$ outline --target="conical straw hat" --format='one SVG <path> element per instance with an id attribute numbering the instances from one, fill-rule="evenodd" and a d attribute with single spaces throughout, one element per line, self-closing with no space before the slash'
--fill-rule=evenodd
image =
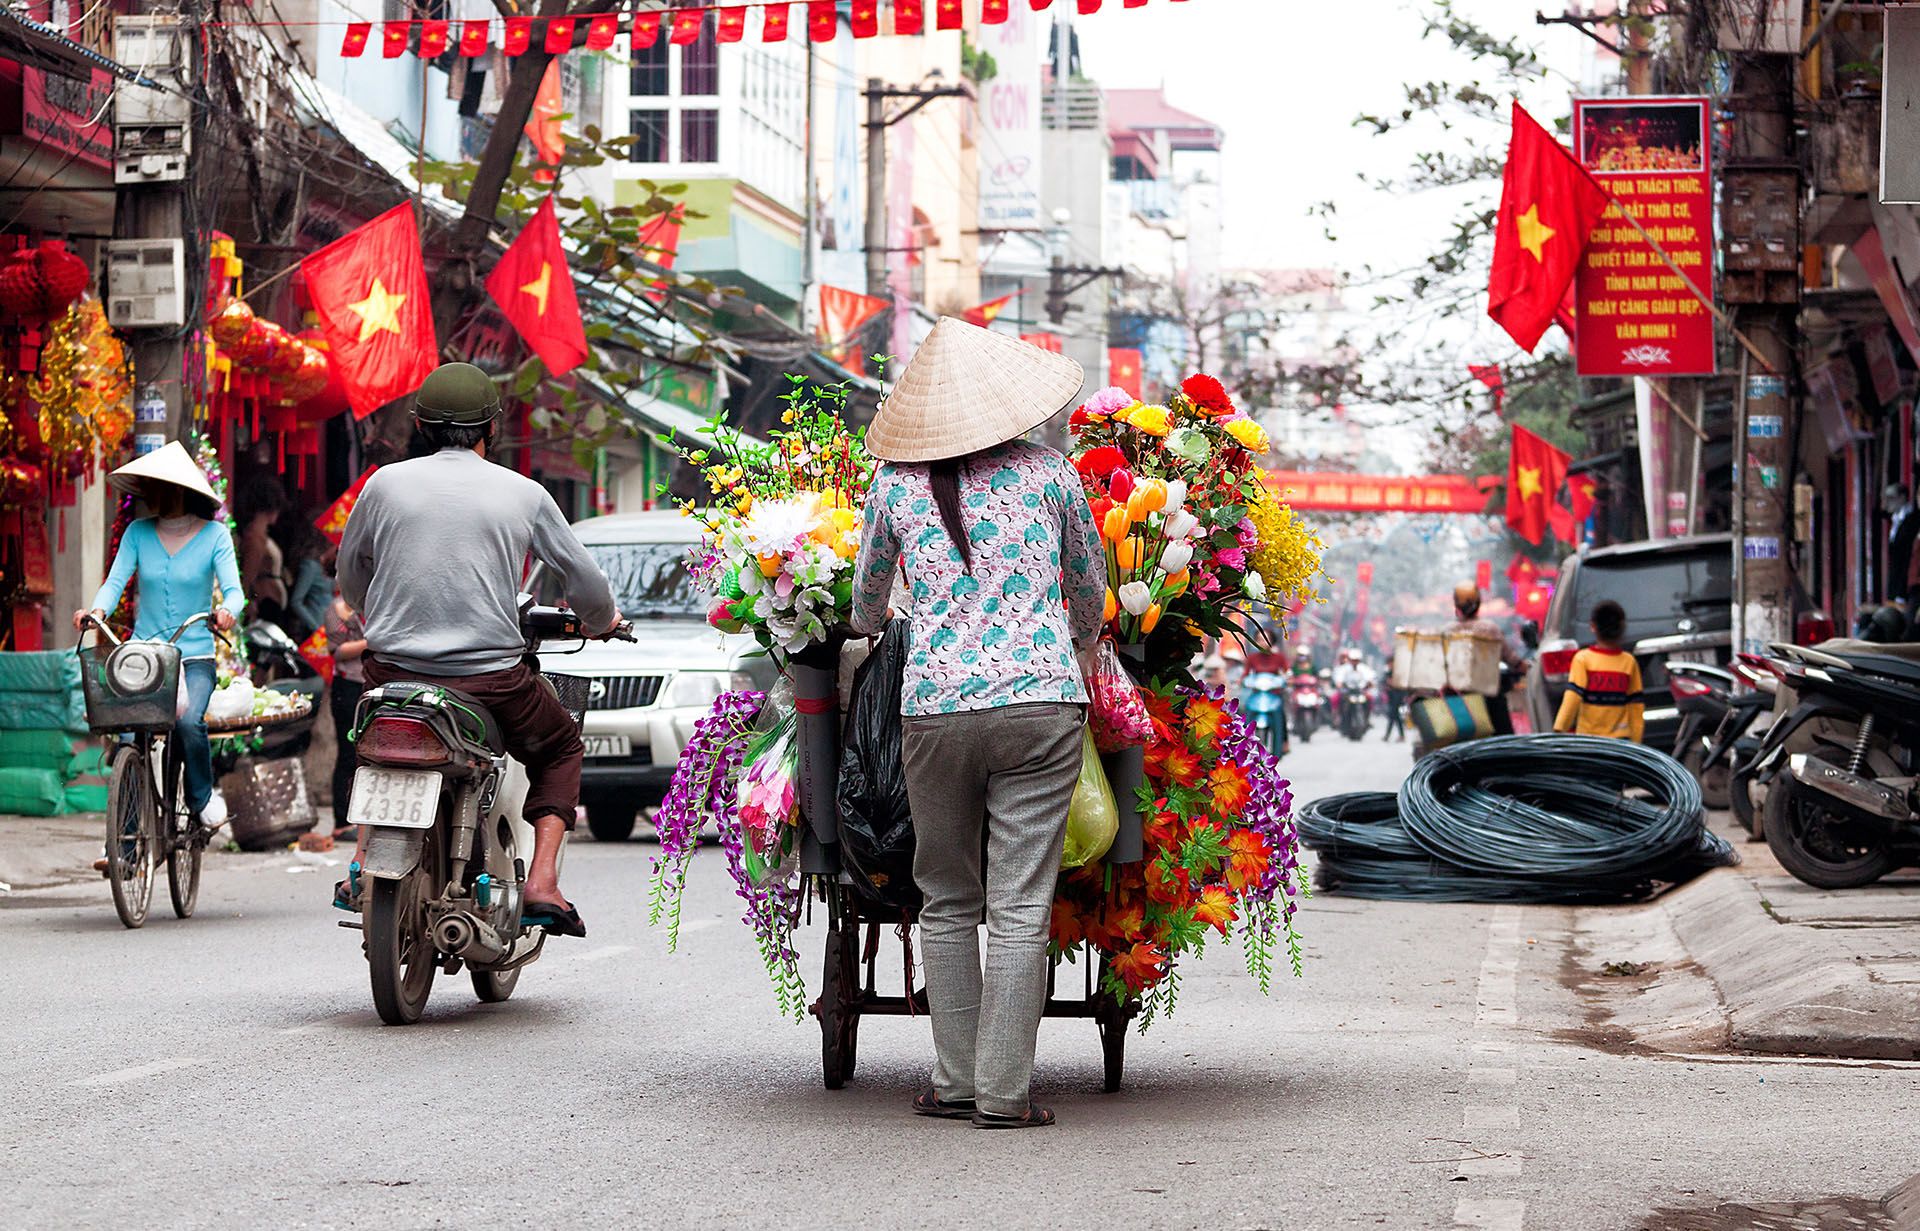
<path id="1" fill-rule="evenodd" d="M 876 458 L 894 462 L 923 462 L 963 456 L 1020 437 L 1058 413 L 1082 388 L 1083 370 L 1078 362 L 1021 340 L 950 317 L 943 317 L 906 366 L 868 430 L 867 447 Z"/>
<path id="2" fill-rule="evenodd" d="M 173 441 L 118 468 L 108 476 L 109 482 L 118 490 L 137 495 L 141 493 L 143 482 L 163 482 L 175 485 L 202 496 L 217 505 L 219 501 L 201 470 L 181 443 Z"/>

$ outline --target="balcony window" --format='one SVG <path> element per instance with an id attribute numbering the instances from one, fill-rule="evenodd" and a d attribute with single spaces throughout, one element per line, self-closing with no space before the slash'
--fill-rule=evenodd
<path id="1" fill-rule="evenodd" d="M 681 111 L 681 138 L 680 161 L 686 163 L 713 163 L 719 161 L 719 114 L 717 110 L 697 110 Z"/>
<path id="2" fill-rule="evenodd" d="M 635 110 L 630 112 L 630 133 L 635 139 L 629 150 L 629 160 L 639 163 L 665 163 L 670 161 L 668 142 L 669 135 L 668 112 L 664 110 Z"/>
<path id="3" fill-rule="evenodd" d="M 632 54 L 629 92 L 636 96 L 658 97 L 667 95 L 670 91 L 669 60 L 670 46 L 664 36 L 657 39 L 651 47 L 636 49 Z"/>

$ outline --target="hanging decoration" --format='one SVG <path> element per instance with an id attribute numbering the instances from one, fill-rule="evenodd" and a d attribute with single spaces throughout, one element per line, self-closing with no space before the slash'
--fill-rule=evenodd
<path id="1" fill-rule="evenodd" d="M 806 39 L 816 42 L 833 40 L 841 29 L 838 0 L 758 0 L 752 3 L 724 3 L 591 16 L 584 47 L 597 52 L 610 48 L 620 33 L 628 33 L 634 49 L 653 47 L 665 21 L 670 42 L 680 45 L 695 43 L 712 18 L 717 43 L 744 42 L 752 9 L 761 10 L 761 41 L 782 42 L 790 36 L 792 3 L 805 2 Z M 891 0 L 892 22 L 880 20 L 881 0 L 853 0 L 846 26 L 857 40 L 885 35 L 916 36 L 926 33 L 925 11 L 931 4 L 936 31 L 960 30 L 970 16 L 987 25 L 1008 21 L 1011 0 Z M 493 22 L 476 19 L 462 22 L 457 51 L 464 57 L 482 56 L 496 43 L 509 58 L 525 54 L 537 44 L 544 53 L 558 56 L 574 49 L 575 17 L 512 16 Z M 449 26 L 444 20 L 418 19 L 381 22 L 381 55 L 395 58 L 411 47 L 421 47 L 420 55 L 430 59 L 445 52 Z M 339 54 L 345 58 L 363 57 L 372 38 L 373 22 L 346 22 Z M 1077 0 L 1077 13 L 1091 15 L 1100 12 L 1103 0 Z M 1033 11 L 1047 11 L 1053 0 L 1027 0 Z M 1143 8 L 1149 0 L 1123 0 L 1124 9 Z M 209 23 L 236 26 L 258 24 L 238 21 Z"/>

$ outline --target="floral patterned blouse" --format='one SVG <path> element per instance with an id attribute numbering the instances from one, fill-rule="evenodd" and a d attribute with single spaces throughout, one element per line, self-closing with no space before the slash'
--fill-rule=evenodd
<path id="1" fill-rule="evenodd" d="M 926 716 L 1028 703 L 1083 703 L 1086 699 L 1073 645 L 1091 645 L 1101 625 L 1106 589 L 1104 558 L 1080 480 L 1061 453 L 1017 440 L 974 455 L 961 466 L 961 504 L 972 551 L 972 572 L 967 571 L 938 514 L 926 465 L 884 465 L 879 470 L 865 506 L 863 535 L 855 572 L 852 624 L 865 633 L 884 626 L 897 571 L 903 571 L 911 593 L 912 646 L 905 672 L 902 711 L 909 716 Z"/>

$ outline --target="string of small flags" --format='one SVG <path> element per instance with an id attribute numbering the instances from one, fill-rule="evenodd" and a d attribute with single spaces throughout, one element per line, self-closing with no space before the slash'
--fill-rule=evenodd
<path id="1" fill-rule="evenodd" d="M 793 9 L 803 7 L 807 39 L 817 42 L 832 41 L 840 31 L 838 0 L 759 0 L 746 4 L 721 4 L 627 13 L 551 17 L 513 16 L 500 19 L 443 20 L 420 19 L 380 22 L 380 48 L 383 58 L 396 58 L 410 51 L 427 60 L 453 52 L 465 57 L 480 57 L 494 45 L 495 31 L 499 31 L 499 48 L 507 57 L 525 54 L 538 42 L 544 52 L 554 56 L 573 50 L 583 28 L 585 50 L 605 51 L 625 32 L 635 50 L 653 47 L 664 32 L 671 45 L 696 43 L 712 17 L 716 43 L 738 43 L 747 38 L 750 12 L 760 13 L 759 37 L 762 42 L 782 42 L 788 38 Z M 965 14 L 962 0 L 892 0 L 888 34 L 912 36 L 926 32 L 928 10 L 932 9 L 934 30 L 962 30 Z M 847 22 L 856 39 L 882 35 L 882 0 L 853 0 Z M 1013 3 L 1025 2 L 1033 12 L 1050 9 L 1055 0 L 978 0 L 977 11 L 981 24 L 1007 23 Z M 364 55 L 373 38 L 375 22 L 348 22 L 339 54 L 350 59 Z M 1099 12 L 1104 0 L 1068 0 L 1082 16 Z M 1117 0 L 1121 8 L 1143 8 L 1149 0 Z"/>

